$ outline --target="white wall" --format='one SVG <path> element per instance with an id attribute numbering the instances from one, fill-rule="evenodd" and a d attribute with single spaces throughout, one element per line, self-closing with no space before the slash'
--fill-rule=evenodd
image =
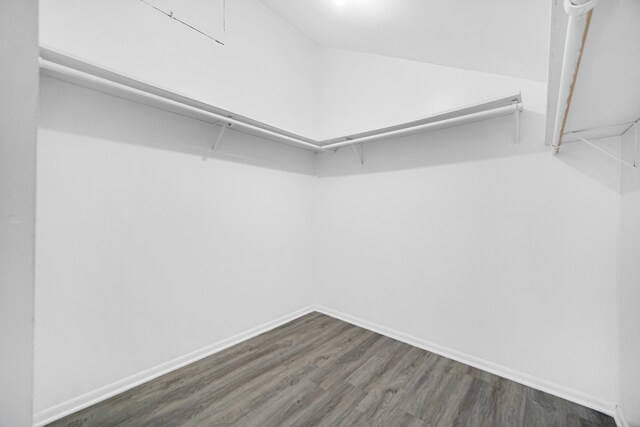
<path id="1" fill-rule="evenodd" d="M 640 299 L 640 180 L 634 178 L 633 172 L 624 167 L 622 174 L 621 226 L 620 233 L 621 244 L 620 253 L 620 336 L 620 380 L 619 401 L 622 412 L 631 426 L 640 426 L 640 311 L 639 307 Z M 632 161 L 634 154 L 634 130 L 632 129 L 623 136 L 623 155 L 628 161 Z"/>
<path id="2" fill-rule="evenodd" d="M 219 148 L 226 153 L 204 162 L 201 157 L 214 140 L 215 130 L 211 125 L 47 78 L 42 80 L 38 162 L 35 411 L 39 413 L 87 393 L 312 304 L 307 288 L 312 276 L 311 227 L 315 182 L 312 153 L 229 132 Z M 254 160 L 241 160 L 250 152 Z"/>
<path id="3" fill-rule="evenodd" d="M 36 413 L 316 302 L 556 385 L 592 405 L 616 401 L 617 325 L 615 278 L 619 196 L 609 177 L 619 178 L 618 166 L 591 171 L 584 159 L 603 166 L 587 147 L 570 143 L 560 157 L 550 157 L 542 148 L 543 116 L 530 111 L 522 114 L 523 141 L 514 145 L 512 116 L 366 146 L 364 170 L 347 148 L 319 159 L 320 180 L 314 179 L 312 154 L 231 132 L 212 161 L 201 161 L 217 131 L 210 125 L 47 78 L 43 80 L 39 162 L 37 306 L 36 311 Z"/>
<path id="4" fill-rule="evenodd" d="M 619 168 L 604 166 L 599 154 L 586 146 L 570 143 L 560 157 L 552 157 L 543 146 L 544 117 L 526 111 L 523 116 L 523 140 L 520 146 L 513 145 L 513 118 L 509 117 L 367 145 L 363 170 L 351 150 L 342 150 L 335 157 L 323 156 L 320 166 L 317 238 L 317 300 L 326 307 L 415 337 L 502 368 L 501 372 L 517 371 L 520 378 L 533 378 L 537 384 L 588 404 L 610 409 L 616 400 L 617 344 L 616 278 L 619 193 L 608 184 L 619 179 Z M 602 169 L 589 174 L 592 165 L 602 165 Z M 573 163 L 593 163 L 580 170 Z"/>
<path id="5" fill-rule="evenodd" d="M 47 0 L 41 4 L 41 43 L 118 71 L 166 88 L 226 110 L 294 132 L 311 136 L 315 134 L 315 104 L 317 85 L 317 56 L 314 43 L 288 25 L 258 0 L 235 0 L 227 2 L 225 45 L 221 46 L 208 38 L 170 19 L 137 0 Z"/>
<path id="6" fill-rule="evenodd" d="M 319 130 L 322 140 L 394 125 L 423 118 L 446 111 L 522 92 L 526 109 L 543 114 L 546 108 L 546 84 L 540 82 L 401 59 L 323 47 L 320 51 L 322 77 L 319 104 Z"/>
<path id="7" fill-rule="evenodd" d="M 150 10 L 140 2 L 120 0 L 118 8 L 99 0 L 43 2 L 43 43 L 249 117 L 311 137 L 328 138 L 418 119 L 440 111 L 522 91 L 526 110 L 522 118 L 523 142 L 515 146 L 513 117 L 367 145 L 363 170 L 349 148 L 319 159 L 320 180 L 311 176 L 314 166 L 312 154 L 232 133 L 212 161 L 199 160 L 218 132 L 212 126 L 49 79 L 43 85 L 39 164 L 38 280 L 36 318 L 36 413 L 315 302 L 536 378 L 590 404 L 616 402 L 618 358 L 616 291 L 619 169 L 578 144 L 569 146 L 557 159 L 542 151 L 546 87 L 542 83 L 397 59 L 317 47 L 255 0 L 229 1 L 228 30 L 224 48 Z"/>
<path id="8" fill-rule="evenodd" d="M 14 427 L 31 426 L 32 409 L 33 357 L 34 271 L 35 267 L 34 252 L 35 209 L 37 104 L 38 90 L 37 1 L 13 0 L 2 0 L 0 4 L 0 108 L 0 426 Z"/>
<path id="9" fill-rule="evenodd" d="M 213 161 L 201 161 L 217 131 L 212 126 L 47 78 L 43 83 L 39 163 L 38 277 L 36 319 L 36 413 L 82 395 L 315 302 L 529 376 L 594 406 L 616 401 L 618 352 L 615 282 L 619 194 L 610 181 L 619 179 L 619 168 L 605 164 L 585 146 L 572 144 L 556 159 L 542 150 L 543 116 L 530 110 L 522 116 L 523 140 L 518 146 L 513 140 L 512 116 L 366 146 L 364 170 L 348 148 L 319 159 L 320 180 L 313 178 L 313 155 L 232 132 Z"/>

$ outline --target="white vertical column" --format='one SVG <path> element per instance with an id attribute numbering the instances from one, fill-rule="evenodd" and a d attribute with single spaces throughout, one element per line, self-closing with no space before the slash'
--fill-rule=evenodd
<path id="1" fill-rule="evenodd" d="M 32 426 L 34 281 L 36 148 L 38 89 L 38 0 L 0 0 L 0 7 L 0 427 Z"/>

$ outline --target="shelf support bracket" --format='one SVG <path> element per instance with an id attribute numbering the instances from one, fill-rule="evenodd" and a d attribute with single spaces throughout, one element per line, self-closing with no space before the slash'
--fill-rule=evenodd
<path id="1" fill-rule="evenodd" d="M 362 167 L 364 167 L 364 145 L 362 144 L 357 144 L 359 148 L 360 149 L 356 148 L 356 144 L 355 144 L 351 145 L 351 146 Z"/>
<path id="2" fill-rule="evenodd" d="M 634 176 L 637 180 L 638 176 L 637 170 L 638 144 L 638 122 L 637 120 L 634 124 L 634 135 L 635 139 L 634 144 Z"/>
<path id="3" fill-rule="evenodd" d="M 609 157 L 617 161 L 621 164 L 630 168 L 634 170 L 634 176 L 638 177 L 637 176 L 636 160 L 634 156 L 634 163 L 630 163 L 618 157 L 606 150 L 600 147 L 592 142 L 581 136 L 575 132 L 569 132 L 578 138 L 582 142 L 586 144 Z M 636 139 L 636 148 L 637 146 L 637 138 Z M 637 131 L 635 136 L 637 137 Z"/>
<path id="4" fill-rule="evenodd" d="M 518 105 L 518 101 L 514 101 L 513 104 L 515 107 L 515 134 L 514 138 L 515 140 L 515 144 L 519 144 L 521 141 L 521 116 L 520 118 L 521 111 Z"/>
<path id="5" fill-rule="evenodd" d="M 633 123 L 634 131 L 634 157 L 633 161 L 634 173 L 634 178 L 638 178 L 637 166 L 638 160 L 638 121 L 637 121 Z"/>
<path id="6" fill-rule="evenodd" d="M 314 154 L 314 164 L 313 166 L 314 174 L 317 178 L 318 174 L 318 151 L 316 151 L 312 154 Z"/>
<path id="7" fill-rule="evenodd" d="M 230 123 L 226 123 L 222 125 L 222 126 L 213 145 L 211 147 L 209 151 L 202 159 L 206 161 L 212 154 L 216 152 L 221 142 L 227 127 L 230 127 L 231 125 Z"/>

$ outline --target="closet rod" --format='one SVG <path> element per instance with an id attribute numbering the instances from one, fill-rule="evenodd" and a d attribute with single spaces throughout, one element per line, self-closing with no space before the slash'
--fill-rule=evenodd
<path id="1" fill-rule="evenodd" d="M 63 75 L 69 78 L 74 82 L 83 81 L 89 84 L 109 87 L 151 100 L 160 102 L 183 110 L 197 113 L 227 124 L 232 127 L 236 127 L 251 131 L 259 134 L 298 145 L 305 148 L 320 152 L 327 151 L 324 147 L 295 138 L 260 127 L 218 114 L 158 95 L 139 89 L 78 70 L 41 58 L 39 60 L 40 68 L 54 73 Z"/>
<path id="2" fill-rule="evenodd" d="M 321 146 L 325 149 L 336 149 L 342 147 L 351 145 L 371 142 L 383 138 L 395 137 L 427 130 L 436 127 L 444 127 L 450 125 L 458 125 L 480 120 L 509 114 L 523 111 L 523 103 L 515 103 L 511 105 L 452 118 L 401 129 L 390 131 L 383 133 L 357 138 L 349 139 L 345 141 Z"/>
<path id="3" fill-rule="evenodd" d="M 51 49 L 43 47 L 39 61 L 41 69 L 48 75 L 76 84 L 152 106 L 186 116 L 207 121 L 211 120 L 216 124 L 226 126 L 251 134 L 316 152 L 325 152 L 332 153 L 341 147 L 419 132 L 438 127 L 452 126 L 512 113 L 518 113 L 524 109 L 520 93 L 444 112 L 416 121 L 374 130 L 356 135 L 341 137 L 328 140 L 316 140 L 298 135 L 239 116 L 204 103 L 145 82 L 84 61 Z"/>

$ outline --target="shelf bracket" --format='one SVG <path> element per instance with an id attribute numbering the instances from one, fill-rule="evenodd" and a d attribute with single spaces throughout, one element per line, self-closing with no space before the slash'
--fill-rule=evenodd
<path id="1" fill-rule="evenodd" d="M 231 123 L 227 123 L 223 125 L 222 125 L 220 130 L 214 143 L 211 147 L 209 151 L 202 159 L 206 161 L 212 154 L 216 152 L 221 142 L 225 132 L 227 128 L 231 126 Z"/>
<path id="2" fill-rule="evenodd" d="M 578 139 L 582 142 L 586 144 L 609 157 L 615 160 L 621 164 L 630 168 L 634 170 L 634 176 L 637 177 L 637 171 L 635 153 L 634 154 L 634 162 L 630 163 L 618 157 L 606 150 L 602 148 L 573 131 L 569 133 L 579 138 Z M 637 152 L 637 125 L 636 123 L 635 142 L 635 147 L 634 151 Z"/>
<path id="3" fill-rule="evenodd" d="M 515 133 L 514 140 L 515 144 L 519 144 L 521 140 L 521 122 L 520 124 L 521 116 L 520 118 L 521 111 L 518 105 L 518 101 L 513 101 L 513 105 L 515 106 Z"/>
<path id="4" fill-rule="evenodd" d="M 364 167 L 364 145 L 362 144 L 357 144 L 360 148 L 356 148 L 356 144 L 355 144 L 351 145 L 351 146 L 362 167 Z"/>
<path id="5" fill-rule="evenodd" d="M 317 151 L 313 153 L 314 155 L 314 164 L 313 166 L 314 174 L 317 178 L 318 174 L 318 153 Z"/>
<path id="6" fill-rule="evenodd" d="M 637 120 L 634 124 L 634 132 L 635 136 L 634 149 L 634 176 L 637 180 L 638 176 L 637 170 L 638 152 L 638 127 L 639 125 Z"/>
<path id="7" fill-rule="evenodd" d="M 634 176 L 637 180 L 638 176 L 637 168 L 638 160 L 638 122 L 640 119 L 633 123 L 631 127 L 626 130 L 622 133 L 622 137 L 632 126 L 634 129 L 634 155 L 633 162 L 634 172 Z"/>

